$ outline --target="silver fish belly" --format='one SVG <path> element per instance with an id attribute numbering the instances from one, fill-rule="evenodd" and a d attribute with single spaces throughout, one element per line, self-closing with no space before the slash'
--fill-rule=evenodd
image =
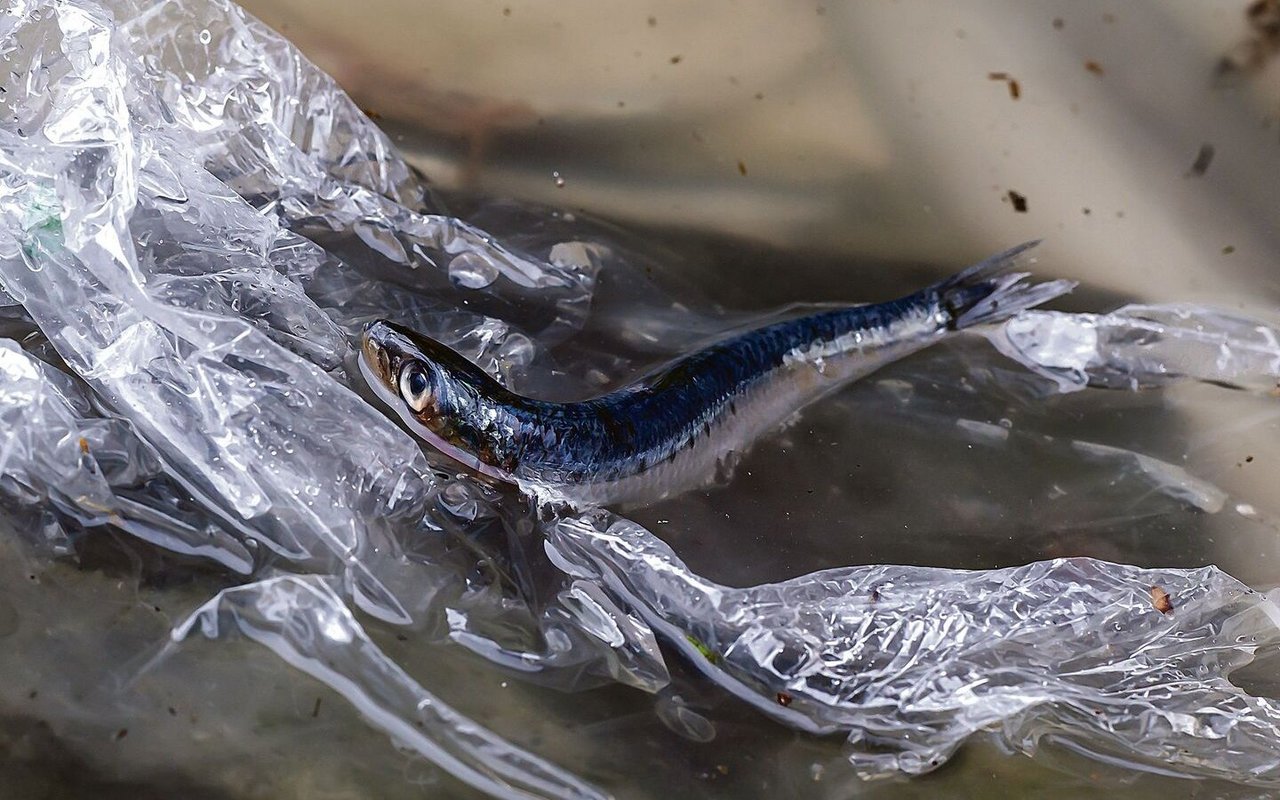
<path id="1" fill-rule="evenodd" d="M 574 403 L 548 403 L 511 392 L 447 346 L 387 322 L 374 323 L 362 336 L 361 370 L 379 398 L 399 413 L 410 429 L 459 463 L 544 498 L 576 505 L 635 504 L 658 500 L 705 483 L 755 441 L 819 397 L 964 328 L 998 321 L 1071 290 L 1072 282 L 1023 283 L 1026 273 L 1006 272 L 1015 257 L 1035 243 L 1029 243 L 993 257 L 920 292 L 887 303 L 835 309 L 768 325 L 719 341 L 609 394 Z"/>

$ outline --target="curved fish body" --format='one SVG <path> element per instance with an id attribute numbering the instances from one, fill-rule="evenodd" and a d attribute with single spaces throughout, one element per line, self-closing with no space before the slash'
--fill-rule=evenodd
<path id="1" fill-rule="evenodd" d="M 579 402 L 550 403 L 513 393 L 444 344 L 387 322 L 376 322 L 362 335 L 361 371 L 378 396 L 399 413 L 411 429 L 442 452 L 470 468 L 541 496 L 578 506 L 651 502 L 707 482 L 755 441 L 819 397 L 958 330 L 1002 319 L 1071 290 L 1069 281 L 1024 284 L 1025 273 L 1006 272 L 1014 257 L 1035 243 L 1028 243 L 974 266 L 945 281 L 904 298 L 883 303 L 829 310 L 772 324 L 732 336 L 682 358 L 614 392 Z"/>

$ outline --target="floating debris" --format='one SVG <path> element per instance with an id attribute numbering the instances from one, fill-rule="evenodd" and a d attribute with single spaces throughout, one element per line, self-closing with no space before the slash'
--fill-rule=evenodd
<path id="1" fill-rule="evenodd" d="M 1174 608 L 1169 594 L 1165 590 L 1158 586 L 1153 586 L 1149 589 L 1153 607 L 1163 614 L 1171 614 Z"/>
<path id="2" fill-rule="evenodd" d="M 989 72 L 988 79 L 994 81 L 1002 81 L 1006 83 L 1010 95 L 1013 100 L 1019 100 L 1021 95 L 1021 90 L 1019 81 L 1006 72 Z"/>
<path id="3" fill-rule="evenodd" d="M 1202 176 L 1206 173 L 1214 158 L 1215 154 L 1215 149 L 1213 145 L 1209 143 L 1204 143 L 1200 147 L 1195 159 L 1187 174 L 1187 177 L 1198 177 Z"/>

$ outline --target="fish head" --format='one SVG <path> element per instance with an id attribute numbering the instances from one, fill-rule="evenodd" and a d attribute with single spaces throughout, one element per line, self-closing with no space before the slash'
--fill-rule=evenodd
<path id="1" fill-rule="evenodd" d="M 397 408 L 403 405 L 425 419 L 432 414 L 438 414 L 436 383 L 429 356 L 415 339 L 426 337 L 410 336 L 411 332 L 384 321 L 378 321 L 369 326 L 362 334 L 360 350 L 360 366 L 366 380 L 383 401 Z"/>
<path id="2" fill-rule="evenodd" d="M 359 364 L 366 381 L 381 400 L 397 412 L 413 432 L 453 459 L 484 474 L 503 480 L 510 480 L 511 459 L 498 456 L 502 449 L 494 438 L 492 428 L 483 424 L 486 407 L 500 404 L 508 392 L 492 378 L 448 346 L 429 337 L 390 322 L 380 320 L 368 326 L 361 336 Z"/>

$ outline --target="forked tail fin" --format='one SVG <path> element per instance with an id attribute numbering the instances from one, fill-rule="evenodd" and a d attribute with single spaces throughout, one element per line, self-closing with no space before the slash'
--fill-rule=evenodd
<path id="1" fill-rule="evenodd" d="M 927 290 L 937 294 L 943 306 L 951 315 L 949 327 L 956 330 L 1001 321 L 1027 309 L 1069 292 L 1078 284 L 1072 280 L 1055 280 L 1037 284 L 1023 283 L 1030 273 L 1009 271 L 1022 253 L 1039 244 L 1039 240 L 1024 243 L 976 264 Z"/>

